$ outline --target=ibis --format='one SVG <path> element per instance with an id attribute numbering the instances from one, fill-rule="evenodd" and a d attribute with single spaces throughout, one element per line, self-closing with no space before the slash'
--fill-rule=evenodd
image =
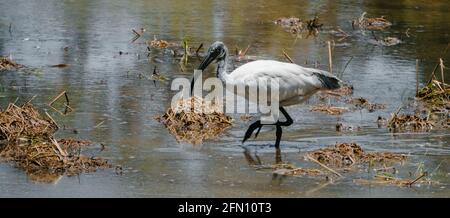
<path id="1" fill-rule="evenodd" d="M 241 143 L 243 143 L 248 140 L 256 129 L 255 139 L 259 132 L 264 125 L 271 125 L 276 127 L 276 135 L 275 148 L 279 150 L 282 133 L 282 127 L 293 125 L 293 120 L 283 107 L 287 106 L 300 104 L 306 100 L 311 96 L 320 90 L 331 90 L 340 88 L 343 84 L 341 80 L 329 72 L 317 69 L 303 67 L 296 64 L 283 62 L 272 60 L 257 60 L 249 62 L 228 73 L 227 68 L 228 50 L 223 42 L 217 41 L 210 46 L 204 58 L 197 69 L 203 71 L 215 60 L 217 64 L 216 75 L 224 84 L 242 84 L 250 86 L 255 85 L 254 81 L 259 79 L 270 78 L 278 79 L 279 98 L 279 110 L 286 119 L 283 121 L 279 120 L 271 124 L 267 124 L 263 123 L 259 120 L 251 124 L 248 128 Z M 191 94 L 195 81 L 194 76 L 191 83 Z M 248 99 L 247 95 L 240 95 Z"/>

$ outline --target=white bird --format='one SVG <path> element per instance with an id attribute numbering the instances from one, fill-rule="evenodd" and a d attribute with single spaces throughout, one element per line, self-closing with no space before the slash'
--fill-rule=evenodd
<path id="1" fill-rule="evenodd" d="M 319 90 L 330 90 L 340 88 L 343 83 L 340 79 L 328 72 L 322 70 L 311 68 L 306 68 L 295 64 L 270 60 L 258 60 L 247 63 L 239 67 L 230 73 L 227 73 L 227 66 L 228 48 L 221 42 L 215 42 L 209 48 L 204 59 L 197 69 L 203 71 L 212 61 L 216 60 L 217 65 L 216 76 L 229 87 L 228 84 L 243 84 L 247 86 L 255 86 L 258 79 L 278 79 L 279 84 L 279 110 L 285 116 L 286 121 L 278 121 L 272 124 L 262 124 L 260 120 L 251 124 L 246 132 L 242 144 L 248 139 L 256 129 L 258 129 L 255 135 L 255 139 L 263 125 L 276 125 L 276 137 L 275 148 L 279 149 L 282 132 L 281 126 L 289 126 L 293 123 L 292 119 L 283 107 L 302 103 Z M 194 86 L 195 78 L 192 78 L 191 87 L 191 94 Z M 237 93 L 248 100 L 248 96 L 243 93 Z"/>

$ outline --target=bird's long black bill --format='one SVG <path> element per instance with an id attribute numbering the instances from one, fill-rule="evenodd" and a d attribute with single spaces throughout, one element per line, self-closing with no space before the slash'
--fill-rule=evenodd
<path id="1" fill-rule="evenodd" d="M 217 56 L 215 53 L 211 53 L 209 54 L 205 57 L 197 68 L 197 70 L 204 71 L 207 67 Z M 194 74 L 191 80 L 191 84 L 190 91 L 191 96 L 192 96 L 195 83 L 196 79 L 197 79 L 195 74 Z"/>

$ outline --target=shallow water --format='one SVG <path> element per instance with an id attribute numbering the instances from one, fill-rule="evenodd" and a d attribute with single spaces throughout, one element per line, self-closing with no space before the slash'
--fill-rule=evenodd
<path id="1" fill-rule="evenodd" d="M 12 55 L 17 62 L 41 70 L 30 73 L 2 72 L 0 76 L 1 87 L 0 102 L 3 108 L 12 101 L 24 102 L 35 95 L 34 104 L 47 110 L 63 125 L 69 129 L 60 131 L 59 136 L 88 139 L 106 145 L 106 150 L 100 153 L 100 144 L 87 149 L 92 153 L 109 158 L 114 165 L 121 165 L 124 169 L 123 175 L 117 175 L 113 169 L 84 174 L 77 177 L 61 177 L 52 184 L 34 182 L 22 171 L 4 163 L 0 164 L 0 197 L 242 197 L 324 197 L 328 196 L 345 197 L 449 197 L 450 135 L 448 130 L 434 130 L 428 133 L 392 135 L 387 129 L 377 127 L 376 120 L 378 116 L 386 117 L 415 93 L 416 76 L 415 67 L 416 59 L 420 59 L 419 84 L 425 83 L 442 51 L 449 41 L 450 13 L 447 1 L 310 1 L 169 1 L 68 1 L 1 0 L 0 5 L 0 55 Z M 360 172 L 330 184 L 322 178 L 304 178 L 296 177 L 274 178 L 271 173 L 256 170 L 248 165 L 240 145 L 247 123 L 237 120 L 236 125 L 217 140 L 209 141 L 200 146 L 178 143 L 154 117 L 163 114 L 175 92 L 170 90 L 170 83 L 159 83 L 155 86 L 151 80 L 139 77 L 139 73 L 149 74 L 155 66 L 168 78 L 189 77 L 198 60 L 192 60 L 186 72 L 181 72 L 177 61 L 169 55 L 153 50 L 148 61 L 146 47 L 141 39 L 131 44 L 132 30 L 142 27 L 147 30 L 142 38 L 151 39 L 154 35 L 165 40 L 179 42 L 186 36 L 194 47 L 201 43 L 207 45 L 217 40 L 223 40 L 230 48 L 251 46 L 249 54 L 263 58 L 283 60 L 282 48 L 299 64 L 318 62 L 321 69 L 327 69 L 327 50 L 325 41 L 333 38 L 336 42 L 333 59 L 335 70 L 341 71 L 349 59 L 353 58 L 343 75 L 344 80 L 355 86 L 354 96 L 362 96 L 373 102 L 386 104 L 386 109 L 368 113 L 366 109 L 334 117 L 309 111 L 316 98 L 304 105 L 291 106 L 287 109 L 296 122 L 285 130 L 282 143 L 283 161 L 305 164 L 301 153 L 341 142 L 358 142 L 365 150 L 399 152 L 412 155 L 409 161 L 400 169 L 402 176 L 414 171 L 421 162 L 439 184 L 408 188 L 355 185 L 351 178 L 370 178 L 368 173 Z M 367 43 L 374 38 L 371 33 L 352 29 L 350 21 L 365 11 L 370 17 L 385 15 L 394 25 L 386 31 L 376 33 L 377 37 L 395 36 L 402 39 L 401 44 L 388 48 Z M 272 22 L 279 17 L 292 16 L 308 19 L 318 13 L 325 29 L 317 38 L 297 39 Z M 270 164 L 274 162 L 274 131 L 269 129 L 245 145 L 256 151 L 264 162 Z M 75 111 L 66 116 L 60 116 L 45 105 L 64 89 L 68 92 Z M 334 126 L 338 121 L 362 127 L 361 131 L 349 133 L 337 133 Z M 341 41 L 328 33 L 337 26 L 352 36 Z M 52 68 L 48 66 L 61 63 L 70 64 L 68 68 Z M 445 77 L 450 78 L 448 69 Z M 75 135 L 70 129 L 78 130 Z M 409 37 L 404 33 L 409 29 Z"/>

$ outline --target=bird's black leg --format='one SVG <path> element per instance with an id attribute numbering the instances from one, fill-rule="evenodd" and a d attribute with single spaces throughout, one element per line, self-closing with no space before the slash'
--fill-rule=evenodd
<path id="1" fill-rule="evenodd" d="M 281 125 L 276 125 L 276 135 L 275 148 L 278 149 L 280 148 L 280 143 L 282 134 L 282 130 Z"/>
<path id="2" fill-rule="evenodd" d="M 281 150 L 280 148 L 276 148 L 275 161 L 276 164 L 280 164 L 282 163 Z"/>
<path id="3" fill-rule="evenodd" d="M 293 122 L 293 120 L 283 107 L 280 107 L 279 109 L 281 113 L 285 116 L 286 120 L 282 122 L 278 120 L 276 123 L 272 124 L 261 124 L 261 121 L 257 121 L 251 124 L 245 134 L 244 138 L 242 142 L 243 143 L 249 138 L 250 138 L 253 132 L 257 129 L 258 129 L 255 135 L 255 139 L 256 138 L 260 131 L 263 125 L 275 125 L 277 129 L 276 132 L 276 137 L 275 148 L 279 148 L 280 143 L 282 134 L 282 131 L 281 126 L 290 126 Z"/>

